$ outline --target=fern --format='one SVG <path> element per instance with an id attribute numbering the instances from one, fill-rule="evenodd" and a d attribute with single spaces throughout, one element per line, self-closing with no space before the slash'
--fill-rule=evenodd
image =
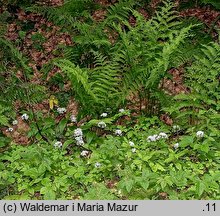
<path id="1" fill-rule="evenodd" d="M 66 0 L 63 5 L 58 7 L 44 6 L 40 6 L 36 5 L 29 7 L 23 8 L 27 11 L 33 12 L 41 14 L 48 19 L 54 23 L 54 24 L 59 25 L 68 29 L 70 28 L 74 29 L 75 18 L 81 15 L 81 13 L 85 10 L 92 7 L 91 6 L 92 1 L 90 0 Z"/>
<path id="2" fill-rule="evenodd" d="M 192 66 L 188 67 L 185 75 L 186 83 L 191 90 L 191 93 L 187 95 L 177 95 L 175 98 L 175 105 L 165 109 L 171 114 L 179 120 L 179 122 L 184 124 L 184 119 L 191 124 L 196 124 L 203 125 L 206 129 L 211 127 L 220 130 L 219 124 L 215 120 L 219 118 L 220 108 L 220 84 L 219 80 L 220 60 L 220 46 L 215 43 L 211 43 L 208 45 L 204 45 L 201 54 L 195 56 L 195 60 Z"/>
<path id="3" fill-rule="evenodd" d="M 105 46 L 110 47 L 111 45 L 111 44 L 107 38 L 107 37 L 103 32 L 104 28 L 100 26 L 98 25 L 100 24 L 95 24 L 91 25 L 86 23 L 76 23 L 75 25 L 78 30 L 80 33 L 79 35 L 75 37 L 75 42 L 79 44 L 79 45 L 83 45 L 84 47 L 88 46 L 90 47 L 94 46 L 98 48 Z"/>
<path id="4" fill-rule="evenodd" d="M 207 4 L 211 4 L 213 6 L 217 9 L 220 9 L 220 2 L 217 0 L 201 0 L 201 3 Z"/>
<path id="5" fill-rule="evenodd" d="M 136 18 L 137 22 L 135 27 L 130 26 L 128 22 L 124 21 L 123 24 L 130 30 L 126 31 L 119 24 L 114 26 L 118 33 L 119 33 L 120 39 L 113 49 L 114 60 L 121 65 L 124 78 L 123 82 L 125 91 L 129 94 L 129 91 L 136 91 L 143 88 L 150 93 L 151 92 L 159 92 L 158 86 L 162 78 L 166 76 L 168 69 L 172 67 L 174 57 L 177 53 L 179 59 L 184 58 L 185 54 L 179 49 L 184 46 L 185 39 L 190 36 L 190 32 L 193 26 L 191 25 L 182 28 L 178 28 L 181 24 L 176 14 L 173 10 L 173 4 L 166 0 L 165 6 L 161 8 L 161 11 L 156 13 L 156 16 L 147 22 L 137 11 L 133 11 L 133 14 Z"/>
<path id="6" fill-rule="evenodd" d="M 128 7 L 123 14 L 119 13 L 121 9 L 125 9 L 125 4 L 121 2 L 117 5 L 112 7 L 108 19 L 112 19 L 113 23 L 108 26 L 114 29 L 120 36 L 112 49 L 107 37 L 103 31 L 107 23 L 95 24 L 93 25 L 76 23 L 81 36 L 75 38 L 76 42 L 87 51 L 93 50 L 93 53 L 99 51 L 95 58 L 95 62 L 91 62 L 88 65 L 96 64 L 94 69 L 85 68 L 85 66 L 81 68 L 65 60 L 61 60 L 57 64 L 61 69 L 67 73 L 73 84 L 75 90 L 83 107 L 90 107 L 93 112 L 98 107 L 106 107 L 109 100 L 117 101 L 120 105 L 131 92 L 146 90 L 146 95 L 152 95 L 152 93 L 157 92 L 158 97 L 156 97 L 164 102 L 161 95 L 163 95 L 161 91 L 158 87 L 161 80 L 165 75 L 173 63 L 173 59 L 174 53 L 178 53 L 179 58 L 184 58 L 184 53 L 179 50 L 182 45 L 190 34 L 193 25 L 180 28 L 181 22 L 173 9 L 173 4 L 169 1 L 165 1 L 163 7 L 157 12 L 155 17 L 147 21 L 136 11 Z M 130 10 L 136 18 L 136 26 L 132 27 L 126 19 Z M 115 15 L 117 15 L 121 18 L 115 19 Z M 132 5 L 133 1 L 128 2 Z M 99 53 L 107 53 L 102 55 Z"/>
<path id="7" fill-rule="evenodd" d="M 131 12 L 131 10 L 134 6 L 135 5 L 135 1 L 134 0 L 130 0 L 128 1 L 120 1 L 117 3 L 113 5 L 109 6 L 108 11 L 108 15 L 106 19 L 104 20 L 103 25 L 106 26 L 106 25 L 111 26 L 111 23 L 114 22 L 123 22 L 124 20 L 128 20 L 129 16 Z"/>
<path id="8" fill-rule="evenodd" d="M 6 115 L 5 113 L 10 109 L 6 107 L 5 107 L 0 104 L 0 125 L 8 126 L 9 124 L 8 125 L 9 119 Z"/>
<path id="9" fill-rule="evenodd" d="M 9 51 L 11 55 L 10 54 L 10 58 L 12 58 L 12 61 L 16 63 L 17 65 L 17 66 L 21 67 L 25 70 L 26 74 L 26 75 L 28 78 L 30 74 L 31 76 L 32 71 L 30 67 L 26 65 L 28 65 L 28 59 L 23 56 L 13 45 L 11 42 L 2 38 L 0 38 L 0 43 L 5 49 L 4 48 L 5 52 L 9 47 Z"/>
<path id="10" fill-rule="evenodd" d="M 76 96 L 81 104 L 84 111 L 87 110 L 89 113 L 86 114 L 94 114 L 99 110 L 110 105 L 114 100 L 116 103 L 119 96 L 118 90 L 120 83 L 119 79 L 116 77 L 118 76 L 117 65 L 108 61 L 106 57 L 98 53 L 94 53 L 95 57 L 94 69 L 80 68 L 67 60 L 58 60 L 55 64 L 61 68 L 68 76 L 77 95 Z"/>
<path id="11" fill-rule="evenodd" d="M 9 117 L 16 116 L 13 108 L 13 102 L 18 100 L 26 104 L 30 105 L 34 103 L 37 103 L 42 100 L 45 96 L 45 88 L 37 84 L 29 82 L 33 74 L 32 69 L 28 65 L 28 59 L 23 56 L 13 45 L 12 43 L 0 37 L 0 45 L 3 47 L 4 55 L 0 63 L 0 89 L 1 93 L 0 98 L 0 106 L 6 107 L 10 110 L 11 116 L 8 115 L 8 112 L 1 112 L 1 123 L 7 123 L 6 121 Z M 23 74 L 22 78 L 19 78 L 16 74 L 19 69 Z"/>

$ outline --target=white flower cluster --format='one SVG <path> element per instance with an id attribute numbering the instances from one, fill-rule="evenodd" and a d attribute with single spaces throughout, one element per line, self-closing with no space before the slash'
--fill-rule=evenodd
<path id="1" fill-rule="evenodd" d="M 134 142 L 130 141 L 129 140 L 129 145 L 132 147 L 136 146 L 135 145 Z M 131 149 L 132 153 L 135 153 L 136 152 L 136 148 L 133 148 Z"/>
<path id="2" fill-rule="evenodd" d="M 77 145 L 81 146 L 84 145 L 84 141 L 82 136 L 78 136 L 80 137 L 75 137 L 75 138 Z"/>
<path id="3" fill-rule="evenodd" d="M 12 125 L 17 125 L 18 123 L 17 119 L 16 121 L 15 119 L 12 123 Z"/>
<path id="4" fill-rule="evenodd" d="M 74 130 L 74 137 L 78 137 L 83 135 L 82 129 L 80 128 L 78 128 Z"/>
<path id="5" fill-rule="evenodd" d="M 95 168 L 100 168 L 101 167 L 101 163 L 97 162 L 95 164 Z"/>
<path id="6" fill-rule="evenodd" d="M 84 157 L 88 156 L 89 152 L 90 151 L 83 150 L 80 155 Z"/>
<path id="7" fill-rule="evenodd" d="M 122 136 L 122 131 L 120 129 L 116 129 L 115 131 L 115 135 L 120 136 Z"/>
<path id="8" fill-rule="evenodd" d="M 151 135 L 153 136 L 148 136 L 147 141 L 150 142 L 154 142 L 158 140 L 158 135 Z"/>
<path id="9" fill-rule="evenodd" d="M 99 116 L 102 117 L 107 117 L 108 114 L 107 113 L 103 113 Z"/>
<path id="10" fill-rule="evenodd" d="M 121 113 L 125 112 L 125 110 L 123 109 L 119 109 L 120 114 Z"/>
<path id="11" fill-rule="evenodd" d="M 29 117 L 25 112 L 21 117 L 22 120 L 28 120 Z"/>
<path id="12" fill-rule="evenodd" d="M 7 132 L 13 132 L 13 128 L 9 127 L 6 131 Z"/>
<path id="13" fill-rule="evenodd" d="M 62 142 L 58 141 L 54 143 L 54 147 L 57 148 L 61 148 L 62 146 Z"/>
<path id="14" fill-rule="evenodd" d="M 71 115 L 70 117 L 70 121 L 73 123 L 76 123 L 77 121 L 77 119 L 75 115 Z"/>
<path id="15" fill-rule="evenodd" d="M 132 147 L 135 145 L 134 142 L 130 141 L 129 140 L 129 145 Z"/>
<path id="16" fill-rule="evenodd" d="M 80 128 L 78 128 L 74 130 L 74 135 L 76 142 L 76 144 L 80 146 L 84 145 L 83 134 L 82 129 Z"/>
<path id="17" fill-rule="evenodd" d="M 199 139 L 200 138 L 204 137 L 204 132 L 202 131 L 197 131 L 196 135 Z"/>
<path id="18" fill-rule="evenodd" d="M 157 134 L 150 136 L 148 136 L 147 141 L 150 142 L 154 142 L 161 139 L 167 139 L 168 137 L 169 136 L 165 133 L 161 132 L 161 134 L 160 132 L 158 136 Z"/>
<path id="19" fill-rule="evenodd" d="M 174 149 L 177 149 L 179 147 L 179 143 L 175 143 L 177 144 L 174 144 L 173 148 L 174 146 Z"/>
<path id="20" fill-rule="evenodd" d="M 66 113 L 66 108 L 63 108 L 59 107 L 58 106 L 57 111 L 59 114 L 63 114 Z"/>
<path id="21" fill-rule="evenodd" d="M 98 127 L 103 128 L 107 127 L 106 126 L 106 123 L 102 121 L 100 122 L 98 122 Z"/>
<path id="22" fill-rule="evenodd" d="M 136 148 L 132 148 L 131 152 L 132 150 L 132 153 L 134 153 L 136 152 Z"/>

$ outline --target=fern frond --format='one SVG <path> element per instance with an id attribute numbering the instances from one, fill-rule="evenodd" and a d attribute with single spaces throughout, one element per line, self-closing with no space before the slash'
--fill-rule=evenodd
<path id="1" fill-rule="evenodd" d="M 193 117 L 193 123 L 199 124 L 203 124 L 207 127 L 219 128 L 219 126 L 216 122 L 211 116 L 218 116 L 220 109 L 219 107 L 220 103 L 219 101 L 220 97 L 220 83 L 219 79 L 220 63 L 220 48 L 219 44 L 215 43 L 211 43 L 208 45 L 204 45 L 201 54 L 195 55 L 193 64 L 185 70 L 185 84 L 191 89 L 191 93 L 186 95 L 182 94 L 175 96 L 175 103 L 166 110 L 175 115 L 181 121 L 187 118 L 190 123 Z"/>
<path id="2" fill-rule="evenodd" d="M 119 90 L 120 81 L 118 77 L 117 64 L 112 63 L 105 57 L 99 53 L 94 52 L 95 58 L 95 64 L 93 69 L 87 69 L 79 67 L 67 60 L 58 60 L 55 64 L 62 69 L 62 71 L 66 73 L 69 78 L 76 93 L 76 96 L 79 100 L 83 108 L 94 114 L 102 107 L 107 107 L 107 105 L 111 104 L 112 100 L 116 100 L 116 98 L 121 98 L 118 97 L 119 93 L 118 88 Z"/>
<path id="3" fill-rule="evenodd" d="M 6 112 L 10 109 L 8 107 L 2 106 L 0 103 L 0 125 L 6 126 L 10 125 L 7 123 L 9 122 L 9 118 L 5 115 L 5 111 Z"/>
<path id="4" fill-rule="evenodd" d="M 32 73 L 32 69 L 28 66 L 28 59 L 23 56 L 18 50 L 18 49 L 15 48 L 11 42 L 0 37 L 0 45 L 3 46 L 5 51 L 10 51 L 11 55 L 10 56 L 16 64 L 20 66 L 25 70 L 27 77 Z"/>
<path id="5" fill-rule="evenodd" d="M 69 61 L 67 60 L 58 60 L 58 62 L 55 62 L 55 66 L 56 65 L 62 69 L 68 76 L 72 83 L 74 87 L 78 92 L 79 95 L 81 95 L 81 91 L 85 93 L 91 97 L 94 101 L 97 101 L 97 99 L 95 95 L 93 94 L 92 90 L 91 85 L 89 82 L 89 77 L 87 71 L 80 68 Z"/>
<path id="6" fill-rule="evenodd" d="M 135 4 L 135 1 L 133 0 L 130 0 L 126 1 L 120 1 L 117 3 L 113 5 L 109 6 L 108 11 L 108 15 L 106 19 L 104 20 L 103 25 L 111 25 L 112 23 L 117 21 L 122 22 L 126 20 L 128 20 L 128 18 L 130 14 L 131 10 Z"/>
<path id="7" fill-rule="evenodd" d="M 42 15 L 54 23 L 54 24 L 63 26 L 67 28 L 74 28 L 74 22 L 76 21 L 75 18 L 80 15 L 85 10 L 89 8 L 90 8 L 92 1 L 90 0 L 66 0 L 63 5 L 58 7 L 44 6 L 39 6 L 35 5 L 30 7 L 23 8 L 27 11 L 38 13 Z"/>

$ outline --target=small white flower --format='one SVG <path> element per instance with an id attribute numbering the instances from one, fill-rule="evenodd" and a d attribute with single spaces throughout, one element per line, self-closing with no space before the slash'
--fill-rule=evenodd
<path id="1" fill-rule="evenodd" d="M 125 112 L 125 110 L 123 109 L 119 109 L 120 114 L 121 113 Z"/>
<path id="2" fill-rule="evenodd" d="M 96 169 L 97 168 L 101 167 L 101 163 L 97 162 L 95 164 Z"/>
<path id="3" fill-rule="evenodd" d="M 99 116 L 102 117 L 107 117 L 108 114 L 107 113 L 103 113 Z"/>
<path id="4" fill-rule="evenodd" d="M 57 108 L 57 112 L 60 114 L 64 114 L 66 112 L 66 108 L 59 108 L 61 107 Z"/>
<path id="5" fill-rule="evenodd" d="M 179 147 L 179 143 L 175 143 L 177 144 L 174 144 L 173 148 L 174 146 L 174 149 L 177 149 Z"/>
<path id="6" fill-rule="evenodd" d="M 80 128 L 78 128 L 74 130 L 74 137 L 82 136 L 83 134 L 82 129 Z"/>
<path id="7" fill-rule="evenodd" d="M 62 146 L 62 142 L 58 141 L 54 143 L 54 147 L 57 148 L 61 148 Z"/>
<path id="8" fill-rule="evenodd" d="M 103 128 L 104 128 L 106 127 L 106 123 L 102 121 L 98 123 L 98 127 Z"/>
<path id="9" fill-rule="evenodd" d="M 200 138 L 204 137 L 204 132 L 202 131 L 197 131 L 196 135 L 199 139 Z"/>
<path id="10" fill-rule="evenodd" d="M 17 119 L 16 121 L 15 119 L 12 123 L 13 125 L 17 125 L 18 123 Z"/>
<path id="11" fill-rule="evenodd" d="M 6 130 L 8 132 L 13 132 L 13 127 L 12 129 L 11 127 Z"/>
<path id="12" fill-rule="evenodd" d="M 178 125 L 173 125 L 173 130 L 175 131 L 179 131 L 180 130 L 180 126 Z"/>
<path id="13" fill-rule="evenodd" d="M 135 145 L 134 142 L 130 141 L 129 140 L 129 145 L 132 147 Z"/>
<path id="14" fill-rule="evenodd" d="M 78 122 L 77 121 L 77 119 L 75 115 L 71 115 L 70 117 L 70 121 L 74 123 Z"/>
<path id="15" fill-rule="evenodd" d="M 83 140 L 79 140 L 79 142 L 78 140 L 76 144 L 79 146 L 83 146 L 85 144 Z"/>
<path id="16" fill-rule="evenodd" d="M 120 129 L 116 129 L 115 131 L 115 135 L 120 136 L 122 136 L 122 131 Z"/>
<path id="17" fill-rule="evenodd" d="M 25 113 L 21 116 L 22 120 L 28 120 L 29 116 Z"/>
<path id="18" fill-rule="evenodd" d="M 155 134 L 156 135 L 148 136 L 147 141 L 149 142 L 153 142 L 157 141 L 160 137 L 159 136 Z"/>
<path id="19" fill-rule="evenodd" d="M 155 139 L 158 140 L 162 139 L 162 136 L 158 135 L 154 135 Z"/>
<path id="20" fill-rule="evenodd" d="M 82 136 L 77 136 L 79 137 L 75 137 L 76 142 L 77 141 L 79 141 L 83 140 L 83 137 Z"/>
<path id="21" fill-rule="evenodd" d="M 83 151 L 82 151 L 80 155 L 83 156 L 87 156 L 89 153 L 90 152 L 85 150 Z"/>
<path id="22" fill-rule="evenodd" d="M 131 150 L 134 154 L 136 152 L 136 148 L 132 148 Z"/>
<path id="23" fill-rule="evenodd" d="M 79 137 L 75 137 L 76 143 L 76 144 L 80 146 L 84 145 L 84 141 L 82 136 L 77 136 Z"/>
<path id="24" fill-rule="evenodd" d="M 160 134 L 159 132 L 159 137 L 162 138 L 167 139 L 168 137 L 166 133 L 161 132 Z"/>

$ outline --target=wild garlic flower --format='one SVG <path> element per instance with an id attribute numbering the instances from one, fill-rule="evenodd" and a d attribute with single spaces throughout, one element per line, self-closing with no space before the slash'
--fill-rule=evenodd
<path id="1" fill-rule="evenodd" d="M 66 112 L 66 108 L 63 108 L 59 107 L 58 109 L 57 107 L 57 112 L 60 114 L 64 114 Z"/>
<path id="2" fill-rule="evenodd" d="M 83 146 L 85 143 L 83 139 L 76 142 L 78 143 L 75 143 L 79 146 Z"/>
<path id="3" fill-rule="evenodd" d="M 158 136 L 157 134 L 150 136 L 148 136 L 147 141 L 150 142 L 154 142 L 161 139 L 167 139 L 168 137 L 168 135 L 166 133 L 162 132 L 161 133 L 160 132 Z"/>
<path id="4" fill-rule="evenodd" d="M 21 117 L 22 120 L 28 120 L 29 117 L 25 112 Z"/>
<path id="5" fill-rule="evenodd" d="M 89 151 L 83 150 L 80 155 L 85 157 L 86 156 L 89 154 Z"/>
<path id="6" fill-rule="evenodd" d="M 123 109 L 119 109 L 120 114 L 121 113 L 125 112 L 125 110 Z"/>
<path id="7" fill-rule="evenodd" d="M 54 147 L 57 148 L 61 148 L 62 146 L 62 142 L 58 141 L 54 143 Z"/>
<path id="8" fill-rule="evenodd" d="M 167 139 L 168 137 L 169 136 L 165 133 L 161 132 L 160 134 L 159 132 L 159 138 Z"/>
<path id="9" fill-rule="evenodd" d="M 158 135 L 154 134 L 156 135 L 148 136 L 147 141 L 150 142 L 154 142 L 158 140 L 158 138 L 159 140 Z"/>
<path id="10" fill-rule="evenodd" d="M 17 119 L 16 121 L 15 119 L 12 123 L 12 125 L 17 125 L 18 123 Z"/>
<path id="11" fill-rule="evenodd" d="M 96 161 L 95 166 L 96 168 L 100 168 L 101 167 L 101 163 L 97 162 Z"/>
<path id="12" fill-rule="evenodd" d="M 99 116 L 102 117 L 107 117 L 108 114 L 107 113 L 103 113 Z"/>
<path id="13" fill-rule="evenodd" d="M 132 148 L 131 150 L 134 154 L 136 152 L 136 148 Z"/>
<path id="14" fill-rule="evenodd" d="M 73 123 L 76 123 L 77 121 L 77 119 L 75 115 L 71 115 L 70 117 L 70 121 Z"/>
<path id="15" fill-rule="evenodd" d="M 98 127 L 103 128 L 107 127 L 106 126 L 106 123 L 102 121 L 100 122 L 98 122 Z"/>
<path id="16" fill-rule="evenodd" d="M 129 145 L 132 147 L 135 145 L 134 142 L 130 141 L 129 140 Z"/>
<path id="17" fill-rule="evenodd" d="M 79 137 L 75 137 L 76 143 L 79 147 L 80 146 L 84 145 L 84 141 L 82 136 L 77 136 Z"/>
<path id="18" fill-rule="evenodd" d="M 177 144 L 174 144 L 173 148 L 174 146 L 174 149 L 177 149 L 179 147 L 179 143 L 175 143 Z"/>
<path id="19" fill-rule="evenodd" d="M 200 138 L 204 137 L 204 132 L 202 131 L 197 131 L 196 135 L 199 139 Z"/>
<path id="20" fill-rule="evenodd" d="M 9 132 L 13 132 L 13 128 L 10 127 L 5 131 Z"/>
<path id="21" fill-rule="evenodd" d="M 120 129 L 116 129 L 115 131 L 115 135 L 120 136 L 122 136 L 122 131 Z"/>
<path id="22" fill-rule="evenodd" d="M 74 130 L 74 137 L 84 136 L 83 135 L 83 133 L 81 128 L 78 128 Z"/>

